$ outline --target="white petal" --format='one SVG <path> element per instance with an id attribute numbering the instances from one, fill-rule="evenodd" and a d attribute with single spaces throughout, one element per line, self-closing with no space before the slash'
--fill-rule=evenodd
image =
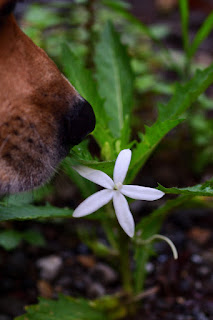
<path id="1" fill-rule="evenodd" d="M 129 166 L 131 159 L 131 150 L 129 149 L 123 149 L 119 154 L 116 160 L 114 170 L 113 177 L 115 185 L 117 182 L 123 183 L 124 180 L 126 176 Z"/>
<path id="2" fill-rule="evenodd" d="M 120 190 L 121 193 L 133 199 L 140 200 L 146 200 L 151 201 L 156 200 L 161 198 L 164 194 L 162 191 L 152 188 L 139 186 L 135 185 L 124 185 Z"/>
<path id="3" fill-rule="evenodd" d="M 123 195 L 118 191 L 115 191 L 113 197 L 113 203 L 115 210 L 116 215 L 119 223 L 123 229 L 127 234 L 129 237 L 133 237 L 134 235 L 135 226 L 133 218 L 128 205 L 127 201 Z"/>
<path id="4" fill-rule="evenodd" d="M 80 166 L 80 165 L 78 166 L 73 166 L 72 168 L 76 171 L 83 177 L 105 188 L 109 189 L 113 189 L 114 185 L 113 181 L 112 180 L 108 175 L 103 172 L 99 170 L 94 169 L 84 166 Z"/>
<path id="5" fill-rule="evenodd" d="M 115 191 L 106 189 L 100 191 L 95 193 L 82 202 L 74 211 L 73 213 L 73 217 L 80 217 L 88 215 L 96 211 L 103 206 L 109 202 L 112 198 Z"/>

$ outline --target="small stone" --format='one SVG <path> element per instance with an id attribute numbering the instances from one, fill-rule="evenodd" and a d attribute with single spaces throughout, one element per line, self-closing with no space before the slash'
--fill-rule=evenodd
<path id="1" fill-rule="evenodd" d="M 191 261 L 195 263 L 195 264 L 199 264 L 202 263 L 203 260 L 201 256 L 197 254 L 193 254 L 191 257 Z"/>
<path id="2" fill-rule="evenodd" d="M 39 296 L 40 295 L 43 297 L 48 298 L 52 298 L 53 292 L 52 286 L 46 281 L 44 280 L 39 280 L 37 283 L 37 287 L 39 292 Z"/>
<path id="3" fill-rule="evenodd" d="M 111 267 L 107 265 L 102 263 L 99 263 L 95 265 L 95 266 L 91 271 L 91 276 L 97 281 L 98 279 L 101 283 L 105 284 L 109 284 L 113 283 L 118 279 L 118 275 L 117 274 Z"/>
<path id="4" fill-rule="evenodd" d="M 99 283 L 93 283 L 88 287 L 87 291 L 88 297 L 92 299 L 100 297 L 104 295 L 105 295 L 105 288 Z"/>
<path id="5" fill-rule="evenodd" d="M 201 266 L 198 270 L 199 274 L 202 276 L 208 276 L 206 275 L 210 274 L 210 268 L 209 268 L 206 266 Z"/>
<path id="6" fill-rule="evenodd" d="M 78 255 L 77 257 L 77 261 L 82 265 L 87 268 L 91 268 L 94 267 L 95 263 L 96 263 L 95 258 L 91 255 Z"/>
<path id="7" fill-rule="evenodd" d="M 177 0 L 155 0 L 158 11 L 159 10 L 163 12 L 167 13 L 173 10 L 177 5 Z"/>
<path id="8" fill-rule="evenodd" d="M 38 260 L 36 264 L 37 264 L 37 267 L 39 267 L 41 271 L 40 270 L 40 275 L 42 279 L 51 280 L 53 280 L 58 274 L 61 268 L 63 263 L 61 258 L 58 256 L 50 255 L 52 256 L 45 257 Z"/>
<path id="9" fill-rule="evenodd" d="M 205 244 L 210 238 L 211 236 L 211 232 L 210 230 L 198 227 L 194 227 L 189 231 L 188 235 L 190 238 L 196 242 L 201 245 Z"/>
<path id="10" fill-rule="evenodd" d="M 155 268 L 153 263 L 149 262 L 146 264 L 145 270 L 146 268 L 147 273 L 152 273 L 153 272 Z"/>

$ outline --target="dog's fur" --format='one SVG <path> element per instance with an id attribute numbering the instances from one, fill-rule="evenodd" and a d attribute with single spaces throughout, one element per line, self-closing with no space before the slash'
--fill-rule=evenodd
<path id="1" fill-rule="evenodd" d="M 52 174 L 59 161 L 66 156 L 71 145 L 77 144 L 90 132 L 95 128 L 95 118 L 91 106 L 75 90 L 48 57 L 45 52 L 36 46 L 18 27 L 12 13 L 16 0 L 0 0 L 0 194 L 13 193 L 31 189 L 44 183 Z"/>

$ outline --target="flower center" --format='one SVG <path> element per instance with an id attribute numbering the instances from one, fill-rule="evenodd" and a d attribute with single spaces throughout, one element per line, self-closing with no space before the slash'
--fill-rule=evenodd
<path id="1" fill-rule="evenodd" d="M 122 188 L 123 184 L 120 182 L 116 183 L 114 186 L 114 190 L 120 190 Z"/>

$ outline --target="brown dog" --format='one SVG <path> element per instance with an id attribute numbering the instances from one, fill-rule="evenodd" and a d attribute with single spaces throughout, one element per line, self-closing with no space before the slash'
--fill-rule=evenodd
<path id="1" fill-rule="evenodd" d="M 77 144 L 90 132 L 94 129 L 95 123 L 94 113 L 89 103 L 82 98 L 70 84 L 44 52 L 33 43 L 18 27 L 11 13 L 15 5 L 16 0 L 0 0 L 0 194 L 11 193 L 32 189 L 44 183 L 53 173 L 55 168 L 62 158 L 66 156 L 71 146 Z"/>

